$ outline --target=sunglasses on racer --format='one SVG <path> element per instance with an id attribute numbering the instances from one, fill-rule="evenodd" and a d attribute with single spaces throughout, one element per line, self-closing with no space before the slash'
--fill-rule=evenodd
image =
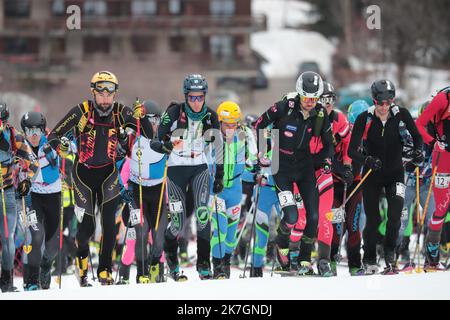
<path id="1" fill-rule="evenodd" d="M 304 103 L 317 103 L 319 99 L 320 98 L 312 98 L 304 96 L 300 96 L 301 102 Z"/>
<path id="2" fill-rule="evenodd" d="M 150 123 L 155 125 L 159 125 L 161 121 L 161 117 L 159 115 L 151 114 L 147 114 L 147 118 L 149 119 Z"/>
<path id="3" fill-rule="evenodd" d="M 379 100 L 373 99 L 375 105 L 381 106 L 390 105 L 388 106 L 392 105 L 395 99 L 381 100 Z"/>
<path id="4" fill-rule="evenodd" d="M 320 98 L 320 101 L 322 105 L 333 104 L 335 103 L 335 98 L 333 97 L 324 97 Z"/>
<path id="5" fill-rule="evenodd" d="M 189 100 L 192 102 L 197 102 L 195 101 L 202 102 L 204 100 L 205 96 L 203 95 L 196 96 L 188 95 Z"/>
<path id="6" fill-rule="evenodd" d="M 42 132 L 41 128 L 35 127 L 31 127 L 33 128 L 26 127 L 25 130 L 25 135 L 28 136 L 41 135 L 42 133 Z"/>

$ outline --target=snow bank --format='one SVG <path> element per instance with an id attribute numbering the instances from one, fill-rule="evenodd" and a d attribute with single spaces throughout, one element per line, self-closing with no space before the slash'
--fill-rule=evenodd
<path id="1" fill-rule="evenodd" d="M 316 32 L 303 31 L 291 29 L 282 29 L 280 30 L 273 30 L 266 32 L 260 32 L 252 34 L 251 39 L 251 47 L 269 61 L 263 65 L 263 70 L 267 76 L 272 78 L 281 77 L 295 77 L 298 72 L 298 68 L 301 63 L 307 61 L 313 61 L 317 62 L 322 72 L 326 75 L 331 74 L 332 62 L 331 58 L 335 50 L 334 45 L 322 35 Z"/>

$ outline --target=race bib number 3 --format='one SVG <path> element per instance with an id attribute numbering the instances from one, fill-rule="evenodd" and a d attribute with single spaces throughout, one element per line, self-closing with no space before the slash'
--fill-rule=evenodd
<path id="1" fill-rule="evenodd" d="M 445 189 L 449 188 L 450 182 L 450 174 L 437 173 L 435 179 L 435 187 L 441 189 Z"/>
<path id="2" fill-rule="evenodd" d="M 283 191 L 279 193 L 278 196 L 280 203 L 281 208 L 283 208 L 289 206 L 296 206 L 296 203 L 293 196 L 292 192 L 288 191 Z"/>

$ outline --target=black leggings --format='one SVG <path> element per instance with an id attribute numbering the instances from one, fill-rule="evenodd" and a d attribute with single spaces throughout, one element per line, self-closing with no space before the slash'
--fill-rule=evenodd
<path id="1" fill-rule="evenodd" d="M 164 232 L 167 226 L 167 217 L 164 194 L 159 217 L 158 228 L 157 232 L 155 231 L 158 212 L 159 202 L 162 184 L 158 185 L 149 187 L 142 186 L 142 197 L 143 201 L 142 206 L 144 220 L 143 225 L 144 232 L 142 235 L 142 229 L 140 223 L 135 225 L 136 235 L 136 239 L 135 252 L 136 260 L 142 262 L 142 257 L 144 257 L 144 261 L 147 260 L 147 248 L 148 236 L 151 226 L 152 238 L 152 252 L 150 264 L 158 264 L 163 250 Z M 130 181 L 129 186 L 133 193 L 134 202 L 139 205 L 139 185 L 136 184 Z"/>
<path id="2" fill-rule="evenodd" d="M 194 201 L 194 209 L 197 226 L 197 265 L 206 263 L 209 264 L 210 258 L 210 248 L 211 228 L 209 216 L 208 202 L 210 191 L 210 174 L 206 164 L 195 166 L 173 166 L 168 168 L 168 187 L 169 201 L 170 221 L 165 233 L 165 245 L 164 247 L 166 254 L 172 257 L 176 257 L 178 249 L 178 238 L 186 223 L 186 194 L 188 186 L 192 190 Z"/>
<path id="3" fill-rule="evenodd" d="M 32 192 L 31 197 L 32 209 L 36 211 L 37 223 L 35 226 L 29 226 L 32 239 L 32 249 L 28 256 L 28 265 L 35 267 L 39 267 L 41 263 L 41 248 L 45 238 L 45 249 L 43 253 L 43 258 L 48 264 L 54 259 L 58 252 L 59 248 L 59 230 L 61 194 L 62 193 L 40 194 Z"/>
<path id="4" fill-rule="evenodd" d="M 277 192 L 279 196 L 282 191 L 289 191 L 293 198 L 293 183 L 296 183 L 303 201 L 306 213 L 306 223 L 300 247 L 300 252 L 299 261 L 307 261 L 311 259 L 311 252 L 313 241 L 317 234 L 318 220 L 318 211 L 319 199 L 314 168 L 303 168 L 293 173 L 279 173 L 274 176 Z M 280 248 L 288 248 L 289 244 L 289 239 L 290 233 L 298 219 L 298 210 L 295 201 L 292 204 L 282 207 L 283 215 L 278 229 L 277 244 Z"/>
<path id="5" fill-rule="evenodd" d="M 341 229 L 341 224 L 333 224 L 333 230 L 334 228 L 331 252 L 331 258 L 334 262 L 334 257 L 338 253 L 339 239 L 343 238 L 346 231 L 348 233 L 348 237 L 346 245 L 348 260 L 348 264 L 349 268 L 361 268 L 361 255 L 360 251 L 361 247 L 361 234 L 359 226 L 360 219 L 362 208 L 362 193 L 360 189 L 350 198 L 345 207 L 345 222 L 343 223 Z M 334 182 L 334 198 L 333 207 L 337 208 L 342 205 L 344 188 L 343 182 Z M 347 198 L 359 182 L 359 179 L 347 188 Z"/>
<path id="6" fill-rule="evenodd" d="M 116 237 L 115 228 L 115 212 L 120 202 L 118 191 L 114 196 L 115 189 L 117 191 L 117 171 L 113 165 L 94 169 L 85 167 L 84 165 L 77 163 L 74 167 L 74 172 L 77 176 L 73 180 L 77 180 L 83 184 L 83 191 L 89 190 L 82 195 L 86 198 L 88 204 L 91 203 L 93 207 L 86 206 L 82 199 L 77 194 L 77 189 L 75 191 L 76 205 L 86 210 L 82 222 L 78 224 L 78 228 L 76 238 L 78 246 L 77 255 L 80 259 L 86 258 L 89 254 L 89 241 L 95 231 L 96 225 L 94 211 L 96 202 L 100 209 L 102 232 L 100 247 L 99 263 L 97 272 L 99 273 L 105 270 L 112 272 L 112 254 L 115 244 Z M 104 183 L 104 182 L 114 181 L 114 184 Z M 104 194 L 106 194 L 107 202 L 104 202 Z M 76 189 L 78 185 L 74 185 Z"/>
<path id="7" fill-rule="evenodd" d="M 388 206 L 387 214 L 388 219 L 385 238 L 383 243 L 385 255 L 395 252 L 396 245 L 401 222 L 401 216 L 403 205 L 405 192 L 404 185 L 404 172 L 402 170 L 391 174 L 372 173 L 367 179 L 363 188 L 363 200 L 366 217 L 366 225 L 363 232 L 364 247 L 364 256 L 363 260 L 365 263 L 376 264 L 376 247 L 378 236 L 378 228 L 381 222 L 381 217 L 379 207 L 380 196 L 384 187 Z"/>

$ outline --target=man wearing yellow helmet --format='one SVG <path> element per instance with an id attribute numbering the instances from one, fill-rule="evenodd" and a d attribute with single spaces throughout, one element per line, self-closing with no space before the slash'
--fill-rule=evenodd
<path id="1" fill-rule="evenodd" d="M 121 128 L 137 130 L 138 118 L 145 116 L 144 106 L 138 103 L 133 110 L 115 100 L 119 86 L 118 79 L 111 71 L 100 71 L 93 75 L 90 85 L 93 99 L 84 101 L 71 109 L 67 115 L 61 120 L 51 132 L 48 138 L 49 142 L 53 148 L 63 155 L 69 150 L 65 135 L 73 131 L 78 149 L 72 172 L 75 200 L 75 212 L 79 222 L 77 236 L 77 266 L 79 270 L 79 276 L 80 286 L 89 286 L 87 278 L 87 272 L 89 249 L 89 240 L 95 230 L 95 208 L 97 203 L 101 215 L 102 233 L 103 231 L 98 270 L 99 281 L 104 285 L 113 284 L 112 273 L 112 253 L 115 242 L 115 212 L 119 202 L 120 187 L 118 181 L 118 171 L 116 165 L 118 145 L 120 141 L 119 132 Z M 142 134 L 146 137 L 152 137 L 153 133 L 151 125 L 148 121 L 142 120 Z"/>
<path id="2" fill-rule="evenodd" d="M 237 244 L 236 237 L 241 210 L 242 184 L 242 174 L 247 164 L 251 166 L 256 160 L 257 147 L 251 129 L 240 126 L 242 115 L 240 107 L 236 103 L 227 101 L 220 104 L 217 110 L 222 133 L 224 137 L 224 189 L 214 197 L 210 196 L 210 206 L 212 213 L 213 228 L 214 230 L 211 245 L 213 260 L 213 268 L 214 278 L 230 278 L 230 262 L 231 256 Z"/>

